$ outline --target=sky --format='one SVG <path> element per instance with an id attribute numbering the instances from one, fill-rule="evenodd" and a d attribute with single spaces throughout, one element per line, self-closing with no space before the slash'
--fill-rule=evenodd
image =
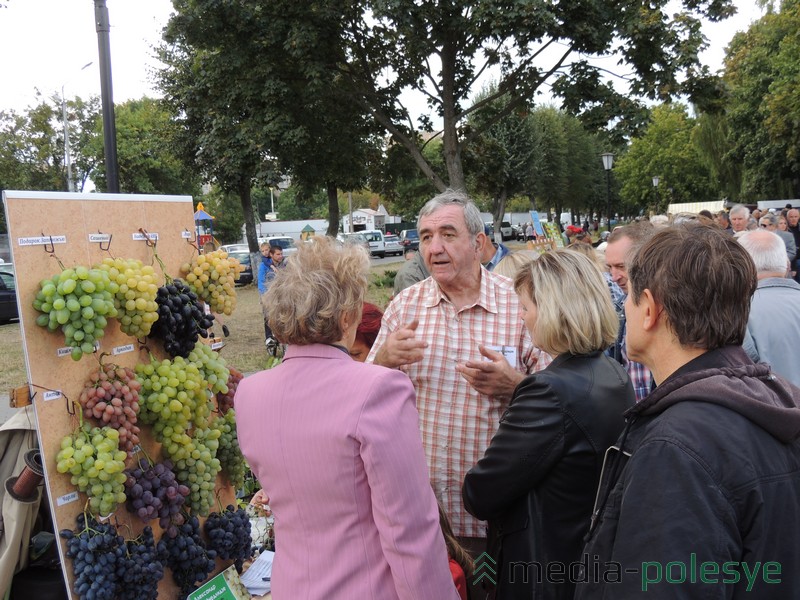
<path id="1" fill-rule="evenodd" d="M 94 20 L 94 2 L 90 0 L 2 0 L 7 8 L 0 8 L 0 41 L 3 46 L 0 62 L 0 109 L 22 110 L 37 103 L 36 89 L 47 97 L 60 93 L 63 86 L 66 97 L 100 95 L 100 79 L 97 36 Z M 158 96 L 151 83 L 150 72 L 159 65 L 151 48 L 160 41 L 162 31 L 172 11 L 171 0 L 107 0 L 109 15 L 113 94 L 115 104 L 146 95 Z M 710 42 L 710 47 L 704 55 L 704 61 L 716 70 L 721 68 L 725 49 L 734 33 L 744 29 L 762 14 L 752 0 L 735 0 L 739 13 L 720 24 L 706 24 L 704 31 Z"/>

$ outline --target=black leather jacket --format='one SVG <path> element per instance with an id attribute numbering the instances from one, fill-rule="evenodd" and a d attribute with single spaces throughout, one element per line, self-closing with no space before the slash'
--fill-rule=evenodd
<path id="1" fill-rule="evenodd" d="M 484 457 L 466 474 L 463 490 L 464 503 L 470 513 L 489 522 L 489 552 L 497 563 L 497 599 L 572 598 L 574 587 L 568 581 L 569 564 L 578 561 L 588 527 L 605 451 L 617 438 L 624 426 L 623 412 L 634 403 L 634 393 L 624 368 L 599 351 L 590 355 L 560 355 L 545 370 L 527 377 L 519 386 Z M 551 574 L 552 583 L 547 582 L 548 563 L 564 563 L 562 576 Z"/>

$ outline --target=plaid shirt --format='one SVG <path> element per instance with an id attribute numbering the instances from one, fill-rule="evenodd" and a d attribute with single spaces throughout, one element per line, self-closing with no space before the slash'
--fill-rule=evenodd
<path id="1" fill-rule="evenodd" d="M 535 348 L 519 316 L 519 302 L 510 280 L 481 268 L 480 296 L 477 302 L 458 311 L 444 295 L 432 277 L 402 291 L 391 303 L 384 314 L 381 329 L 368 359 L 371 363 L 390 333 L 415 319 L 419 319 L 416 337 L 429 343 L 423 361 L 401 367 L 408 375 L 416 388 L 421 434 L 435 494 L 441 501 L 450 518 L 456 536 L 485 537 L 485 527 L 465 511 L 461 497 L 461 488 L 465 474 L 483 455 L 510 400 L 478 394 L 455 369 L 455 363 L 483 359 L 477 346 L 512 346 L 516 351 L 516 369 L 524 373 L 541 370 L 551 362 L 551 357 Z"/>

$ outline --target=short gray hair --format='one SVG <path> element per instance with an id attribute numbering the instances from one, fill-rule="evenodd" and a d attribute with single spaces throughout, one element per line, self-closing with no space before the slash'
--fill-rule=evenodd
<path id="1" fill-rule="evenodd" d="M 451 205 L 456 205 L 461 206 L 464 212 L 464 216 L 467 230 L 472 236 L 476 236 L 480 233 L 484 233 L 484 225 L 481 219 L 480 212 L 477 207 L 467 194 L 461 191 L 449 189 L 435 196 L 424 205 L 419 214 L 417 222 L 417 230 L 420 226 L 421 219 L 432 214 L 441 208 Z"/>
<path id="2" fill-rule="evenodd" d="M 745 215 L 745 219 L 750 217 L 750 210 L 746 206 L 739 204 L 733 206 L 730 210 L 730 214 L 732 215 L 735 213 L 740 213 Z"/>
<path id="3" fill-rule="evenodd" d="M 779 223 L 779 219 L 775 214 L 771 213 L 765 213 L 761 215 L 759 220 L 759 224 L 765 221 L 769 223 L 769 225 L 777 227 Z"/>
<path id="4" fill-rule="evenodd" d="M 759 230 L 746 232 L 737 240 L 750 256 L 754 262 L 758 274 L 767 273 L 786 273 L 788 269 L 788 260 L 784 241 L 775 232 Z"/>

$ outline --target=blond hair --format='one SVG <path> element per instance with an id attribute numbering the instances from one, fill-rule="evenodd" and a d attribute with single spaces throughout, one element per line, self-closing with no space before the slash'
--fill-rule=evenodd
<path id="1" fill-rule="evenodd" d="M 516 275 L 520 268 L 538 257 L 538 253 L 526 251 L 516 251 L 508 254 L 500 260 L 493 270 L 494 273 L 513 279 Z"/>
<path id="2" fill-rule="evenodd" d="M 287 259 L 285 268 L 279 269 L 262 302 L 268 314 L 268 323 L 276 338 L 283 343 L 302 345 L 339 342 L 343 337 L 342 318 L 349 314 L 357 323 L 360 319 L 362 306 L 367 287 L 370 263 L 365 249 L 355 245 L 337 245 L 330 237 L 319 237 L 310 243 L 302 244 L 296 253 Z"/>
<path id="3" fill-rule="evenodd" d="M 560 249 L 542 254 L 538 260 L 531 262 L 517 274 L 514 283 L 517 294 L 526 294 L 536 306 L 538 314 L 532 335 L 537 346 L 552 356 L 567 353 L 581 355 L 604 349 L 611 345 L 617 337 L 619 322 L 611 301 L 609 290 L 600 270 L 590 258 L 573 250 Z"/>

